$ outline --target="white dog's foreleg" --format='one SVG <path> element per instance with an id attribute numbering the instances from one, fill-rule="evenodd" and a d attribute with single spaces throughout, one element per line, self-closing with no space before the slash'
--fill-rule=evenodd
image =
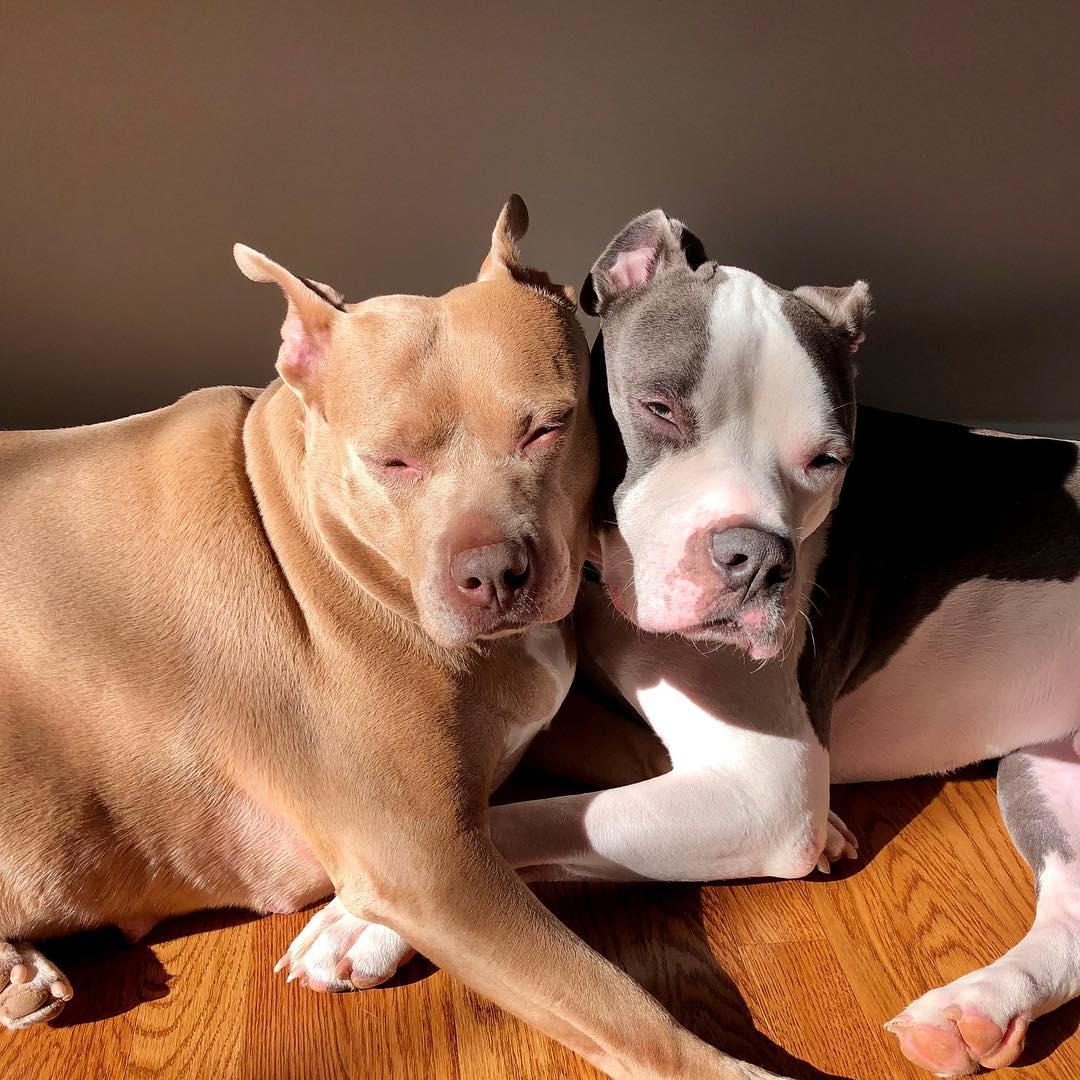
<path id="1" fill-rule="evenodd" d="M 855 842 L 839 820 L 828 814 L 828 765 L 826 752 L 813 740 L 790 739 L 739 732 L 744 752 L 725 764 L 705 759 L 695 767 L 677 759 L 673 771 L 653 779 L 605 791 L 492 807 L 490 822 L 492 837 L 503 856 L 528 879 L 574 878 L 678 880 L 699 881 L 759 876 L 800 877 L 842 855 L 855 856 Z"/>

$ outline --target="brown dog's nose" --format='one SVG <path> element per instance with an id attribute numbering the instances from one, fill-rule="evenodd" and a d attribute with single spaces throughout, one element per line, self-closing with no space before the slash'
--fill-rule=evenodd
<path id="1" fill-rule="evenodd" d="M 740 594 L 741 600 L 746 601 L 765 589 L 786 582 L 792 575 L 794 568 L 794 549 L 790 541 L 783 537 L 760 529 L 740 527 L 724 529 L 711 535 L 710 542 L 711 559 L 727 590 Z"/>
<path id="2" fill-rule="evenodd" d="M 450 562 L 450 576 L 463 598 L 479 607 L 505 609 L 524 591 L 530 578 L 531 566 L 527 546 L 521 541 L 505 540 L 498 543 L 461 550 L 453 555 Z"/>

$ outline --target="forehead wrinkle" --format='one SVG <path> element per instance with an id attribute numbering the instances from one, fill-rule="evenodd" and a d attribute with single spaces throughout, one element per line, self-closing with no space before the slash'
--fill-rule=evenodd
<path id="1" fill-rule="evenodd" d="M 372 371 L 358 392 L 368 401 L 360 414 L 355 440 L 357 445 L 370 452 L 376 450 L 399 451 L 426 457 L 437 452 L 453 437 L 456 420 L 461 408 L 461 393 L 457 380 L 448 375 L 444 365 L 420 363 L 417 357 L 402 361 L 393 371 Z"/>
<path id="2" fill-rule="evenodd" d="M 461 423 L 463 428 L 486 444 L 496 455 L 513 452 L 517 440 L 526 435 L 537 422 L 552 421 L 561 417 L 576 405 L 575 399 L 546 387 L 534 395 L 525 394 L 517 387 L 493 387 L 487 386 L 483 395 L 477 395 L 462 414 Z"/>
<path id="3" fill-rule="evenodd" d="M 419 408 L 402 413 L 387 413 L 384 417 L 373 419 L 365 425 L 354 441 L 362 452 L 373 452 L 378 451 L 407 453 L 421 457 L 430 457 L 437 453 L 454 438 L 455 425 L 451 415 L 434 415 Z"/>

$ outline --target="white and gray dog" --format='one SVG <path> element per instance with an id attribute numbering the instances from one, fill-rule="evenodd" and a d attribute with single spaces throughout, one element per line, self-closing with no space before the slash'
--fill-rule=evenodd
<path id="1" fill-rule="evenodd" d="M 596 261 L 582 294 L 583 307 L 600 316 L 610 410 L 624 449 L 600 534 L 604 586 L 586 586 L 576 621 L 584 667 L 635 707 L 662 739 L 671 758 L 671 772 L 613 790 L 495 809 L 491 823 L 503 852 L 532 876 L 704 880 L 758 876 L 798 877 L 854 849 L 852 837 L 828 808 L 829 783 L 941 774 L 983 759 L 999 758 L 998 787 L 1005 823 L 1039 883 L 1036 919 L 1026 938 L 993 964 L 922 996 L 888 1024 L 909 1060 L 942 1076 L 1013 1063 L 1031 1020 L 1080 994 L 1080 477 L 1074 443 L 1008 436 L 863 409 L 855 436 L 854 363 L 870 301 L 868 287 L 779 289 L 750 272 L 709 261 L 694 235 L 658 209 L 631 221 Z"/>

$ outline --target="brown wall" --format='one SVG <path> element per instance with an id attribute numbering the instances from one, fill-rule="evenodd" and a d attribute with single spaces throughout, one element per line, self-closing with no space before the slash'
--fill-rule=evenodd
<path id="1" fill-rule="evenodd" d="M 863 359 L 863 398 L 925 414 L 1080 430 L 1078 76 L 1080 10 L 1075 3 L 789 3 L 416 4 L 298 3 L 8 3 L 0 6 L 0 426 L 47 426 L 101 419 L 165 403 L 191 387 L 222 382 L 264 383 L 271 377 L 281 308 L 276 295 L 246 282 L 232 264 L 229 245 L 239 238 L 356 298 L 383 291 L 439 292 L 475 272 L 502 197 L 519 189 L 534 213 L 527 255 L 555 275 L 577 283 L 602 245 L 627 216 L 660 203 L 703 236 L 711 254 L 787 285 L 871 279 L 879 309 Z"/>

